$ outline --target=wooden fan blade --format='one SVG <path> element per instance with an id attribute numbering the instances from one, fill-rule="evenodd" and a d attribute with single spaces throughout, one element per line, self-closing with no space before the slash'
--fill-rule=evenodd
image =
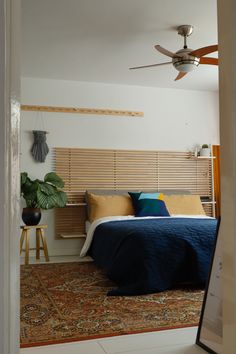
<path id="1" fill-rule="evenodd" d="M 218 65 L 218 58 L 207 57 L 204 57 L 200 58 L 200 64 L 205 64 L 214 65 Z"/>
<path id="2" fill-rule="evenodd" d="M 180 80 L 182 78 L 188 73 L 186 72 L 179 72 L 179 73 L 175 79 L 174 81 Z"/>
<path id="3" fill-rule="evenodd" d="M 210 45 L 212 46 L 203 47 L 195 50 L 189 53 L 189 55 L 195 56 L 199 58 L 213 52 L 218 51 L 218 45 Z"/>
<path id="4" fill-rule="evenodd" d="M 146 68 L 159 66 L 164 65 L 172 64 L 172 62 L 167 62 L 163 63 L 160 63 L 148 65 L 133 67 L 129 68 L 130 70 L 137 69 Z"/>
<path id="5" fill-rule="evenodd" d="M 159 45 L 156 45 L 154 46 L 156 50 L 163 54 L 172 58 L 175 57 L 182 57 L 182 56 L 175 53 L 171 52 L 164 48 Z"/>

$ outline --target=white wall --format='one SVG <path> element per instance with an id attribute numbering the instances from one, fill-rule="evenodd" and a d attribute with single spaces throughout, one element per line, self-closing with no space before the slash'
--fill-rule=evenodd
<path id="1" fill-rule="evenodd" d="M 144 111 L 144 118 L 81 115 L 56 113 L 42 113 L 44 125 L 39 113 L 33 112 L 22 112 L 21 143 L 21 170 L 28 172 L 30 176 L 40 178 L 53 169 L 52 158 L 53 147 L 109 148 L 120 149 L 192 150 L 196 144 L 208 143 L 219 144 L 218 97 L 218 92 L 188 91 L 184 90 L 92 83 L 42 79 L 22 78 L 22 104 L 31 104 L 73 107 L 102 108 Z M 48 236 L 49 254 L 75 254 L 79 252 L 79 240 L 54 240 L 53 229 L 53 211 L 44 212 L 43 222 L 49 224 Z M 34 162 L 30 154 L 30 150 L 32 143 L 32 129 L 44 129 L 48 131 L 47 141 L 51 151 L 44 164 Z"/>

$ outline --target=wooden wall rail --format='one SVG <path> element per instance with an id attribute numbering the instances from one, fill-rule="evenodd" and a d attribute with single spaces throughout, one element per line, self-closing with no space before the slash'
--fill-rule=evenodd
<path id="1" fill-rule="evenodd" d="M 33 105 L 21 105 L 21 110 L 24 111 L 32 111 L 43 112 L 64 113 L 86 114 L 93 115 L 103 115 L 122 116 L 139 117 L 143 117 L 145 113 L 138 111 L 121 110 L 103 109 L 86 108 L 64 107 L 45 106 Z"/>
<path id="2" fill-rule="evenodd" d="M 156 190 L 162 191 L 167 190 L 185 190 L 204 197 L 212 198 L 212 171 L 210 159 L 196 159 L 190 152 L 117 150 L 90 149 L 70 148 L 55 148 L 54 160 L 56 173 L 60 175 L 65 182 L 65 191 L 67 192 L 70 204 L 75 205 L 56 210 L 56 234 L 58 238 L 62 234 L 75 234 L 84 233 L 85 211 L 85 191 L 90 189 L 103 190 L 143 190 L 147 191 Z M 208 215 L 212 215 L 212 204 L 203 204 Z"/>

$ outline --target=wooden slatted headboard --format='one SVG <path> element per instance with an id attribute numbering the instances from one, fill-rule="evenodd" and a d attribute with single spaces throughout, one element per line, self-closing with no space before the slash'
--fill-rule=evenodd
<path id="1" fill-rule="evenodd" d="M 68 195 L 68 207 L 61 209 L 56 209 L 55 232 L 57 238 L 72 237 L 85 233 L 86 206 L 85 203 L 85 191 L 90 189 L 103 190 L 143 190 L 147 191 L 156 190 L 185 190 L 203 197 L 207 197 L 211 200 L 213 199 L 212 172 L 212 159 L 195 158 L 191 152 L 161 151 L 114 150 L 102 149 L 60 148 L 55 148 L 54 160 L 56 173 L 65 181 L 65 190 Z M 208 203 L 203 205 L 207 214 L 212 216 L 213 212 L 213 204 Z"/>

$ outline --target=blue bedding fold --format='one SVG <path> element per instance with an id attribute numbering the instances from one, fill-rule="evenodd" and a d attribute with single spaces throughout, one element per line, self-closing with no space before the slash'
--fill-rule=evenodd
<path id="1" fill-rule="evenodd" d="M 113 221 L 100 224 L 95 231 L 93 241 L 90 248 L 90 254 L 93 258 L 96 264 L 104 269 L 108 277 L 116 283 L 118 287 L 110 291 L 107 295 L 131 295 L 144 294 L 163 291 L 169 289 L 177 284 L 185 282 L 198 285 L 204 285 L 207 279 L 212 254 L 215 242 L 217 220 L 213 219 L 172 218 L 152 219 Z"/>

